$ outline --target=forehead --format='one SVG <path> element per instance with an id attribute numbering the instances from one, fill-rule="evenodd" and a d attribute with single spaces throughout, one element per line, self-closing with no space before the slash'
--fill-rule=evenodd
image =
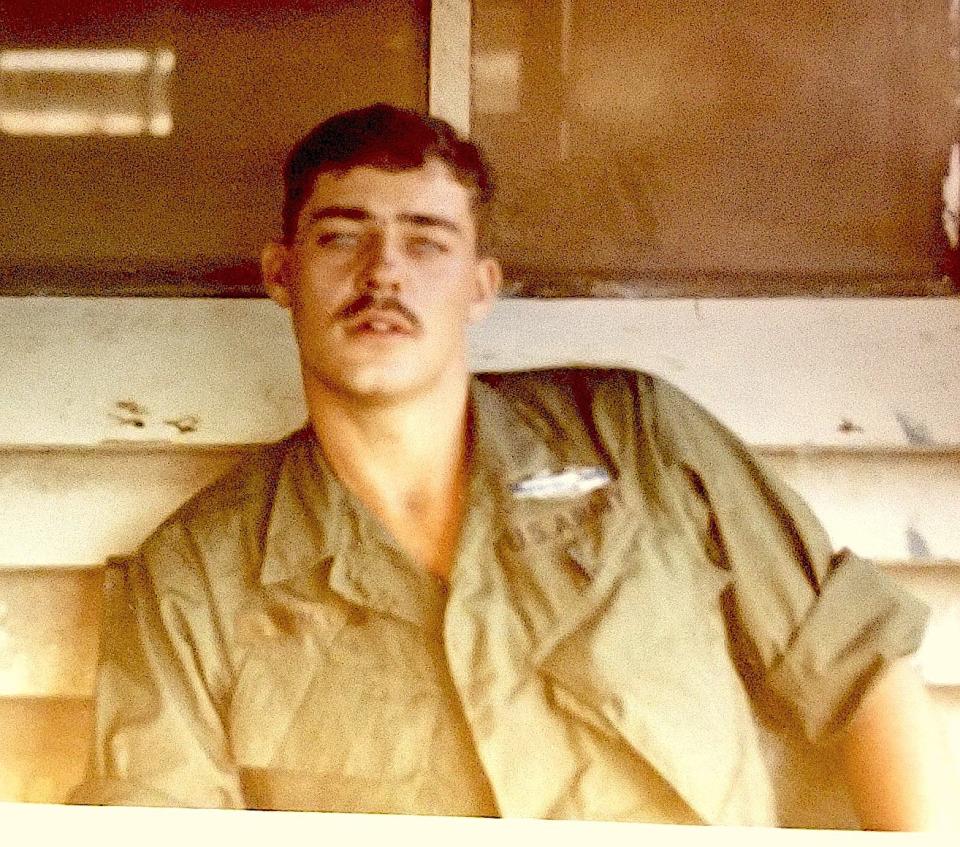
<path id="1" fill-rule="evenodd" d="M 321 173 L 316 178 L 310 194 L 301 210 L 301 218 L 312 211 L 330 206 L 340 206 L 360 208 L 370 213 L 373 217 L 387 219 L 402 215 L 433 215 L 452 219 L 472 230 L 474 222 L 473 203 L 473 191 L 456 180 L 447 166 L 438 160 L 428 160 L 421 168 L 398 171 L 388 171 L 366 166 L 353 168 L 343 173 Z"/>

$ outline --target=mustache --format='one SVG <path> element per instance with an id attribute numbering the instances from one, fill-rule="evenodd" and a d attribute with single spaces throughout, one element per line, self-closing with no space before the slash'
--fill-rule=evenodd
<path id="1" fill-rule="evenodd" d="M 416 315 L 397 298 L 390 296 L 376 296 L 369 293 L 365 293 L 338 310 L 334 315 L 335 320 L 348 320 L 372 308 L 386 312 L 393 312 L 399 315 L 415 329 L 420 330 L 421 323 Z"/>

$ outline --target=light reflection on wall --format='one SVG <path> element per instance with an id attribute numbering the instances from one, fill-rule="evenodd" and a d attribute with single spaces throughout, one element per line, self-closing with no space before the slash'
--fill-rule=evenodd
<path id="1" fill-rule="evenodd" d="M 169 103 L 169 89 L 176 58 L 171 50 L 161 48 L 152 51 L 129 49 L 14 49 L 0 51 L 0 132 L 17 136 L 169 136 L 174 128 Z"/>
<path id="2" fill-rule="evenodd" d="M 501 51 L 477 51 L 472 59 L 472 77 L 473 97 L 471 105 L 474 110 L 483 114 L 508 114 L 518 112 L 520 108 L 520 89 L 522 62 L 519 52 L 515 50 L 503 50 Z"/>

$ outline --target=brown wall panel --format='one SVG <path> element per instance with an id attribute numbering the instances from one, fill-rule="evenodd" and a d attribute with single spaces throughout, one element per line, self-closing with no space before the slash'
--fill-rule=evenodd
<path id="1" fill-rule="evenodd" d="M 935 289 L 944 240 L 940 230 L 940 186 L 956 124 L 947 2 L 804 0 L 785 7 L 756 0 L 725 2 L 555 2 L 539 4 L 482 0 L 476 4 L 474 51 L 481 68 L 501 68 L 475 75 L 474 133 L 489 151 L 504 183 L 496 233 L 510 263 L 580 276 L 583 294 L 591 291 L 589 277 L 686 280 L 689 294 L 710 291 L 740 293 L 838 290 L 847 279 L 850 292 L 895 291 L 896 279 L 924 279 Z M 495 93 L 513 85 L 516 103 Z M 536 278 L 528 281 L 526 293 L 536 291 Z M 573 281 L 563 294 L 579 293 Z"/>
<path id="2" fill-rule="evenodd" d="M 75 266 L 88 269 L 79 276 L 96 289 L 89 268 L 108 273 L 121 260 L 150 278 L 150 267 L 257 258 L 264 241 L 279 232 L 282 160 L 289 146 L 312 125 L 334 112 L 381 100 L 419 109 L 426 106 L 426 37 L 424 4 L 407 0 L 302 3 L 296 0 L 201 3 L 66 2 L 39 9 L 35 3 L 16 0 L 5 6 L 0 48 L 102 48 L 171 49 L 175 58 L 169 94 L 173 128 L 168 137 L 19 137 L 0 134 L 0 191 L 5 207 L 0 219 L 0 271 L 6 266 L 8 284 L 14 286 L 20 272 L 40 284 L 43 268 L 53 287 L 63 287 L 63 275 Z M 129 273 L 125 283 L 135 291 L 138 275 Z M 4 103 L 4 78 L 0 70 L 0 109 Z"/>

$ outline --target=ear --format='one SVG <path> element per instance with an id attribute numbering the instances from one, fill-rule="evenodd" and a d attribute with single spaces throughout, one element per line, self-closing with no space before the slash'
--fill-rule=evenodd
<path id="1" fill-rule="evenodd" d="M 477 261 L 475 283 L 472 301 L 469 310 L 469 319 L 471 323 L 477 322 L 483 318 L 491 311 L 501 287 L 503 277 L 501 265 L 497 259 L 485 255 Z"/>
<path id="2" fill-rule="evenodd" d="M 264 286 L 270 298 L 283 308 L 290 308 L 292 296 L 289 269 L 289 251 L 285 244 L 271 240 L 263 249 L 261 255 L 261 269 Z"/>

